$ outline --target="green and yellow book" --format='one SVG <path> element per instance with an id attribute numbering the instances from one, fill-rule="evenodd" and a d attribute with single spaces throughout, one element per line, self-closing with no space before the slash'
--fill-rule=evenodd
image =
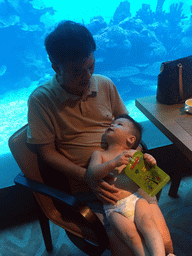
<path id="1" fill-rule="evenodd" d="M 125 171 L 126 175 L 130 178 L 140 187 L 152 197 L 154 196 L 169 182 L 170 178 L 168 174 L 167 174 L 161 169 L 156 165 L 152 166 L 147 163 L 144 159 L 143 154 L 143 153 L 139 151 L 135 153 L 134 153 L 133 157 L 130 159 L 130 163 L 126 166 Z"/>

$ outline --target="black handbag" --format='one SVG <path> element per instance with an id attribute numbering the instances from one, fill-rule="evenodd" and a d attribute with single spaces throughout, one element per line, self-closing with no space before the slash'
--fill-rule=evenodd
<path id="1" fill-rule="evenodd" d="M 163 62 L 161 65 L 160 73 L 158 76 L 157 94 L 156 97 L 159 102 L 165 104 L 170 105 L 184 102 L 188 98 L 192 97 L 192 55 L 190 56 L 178 59 L 173 61 Z"/>

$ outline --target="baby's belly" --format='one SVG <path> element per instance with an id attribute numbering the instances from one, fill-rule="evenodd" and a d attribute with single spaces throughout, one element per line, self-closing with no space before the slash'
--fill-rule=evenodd
<path id="1" fill-rule="evenodd" d="M 119 200 L 124 198 L 134 193 L 138 190 L 139 187 L 127 176 L 124 174 L 118 174 L 111 177 L 111 176 L 105 179 L 108 183 L 120 189 L 120 192 L 118 192 L 118 196 Z"/>

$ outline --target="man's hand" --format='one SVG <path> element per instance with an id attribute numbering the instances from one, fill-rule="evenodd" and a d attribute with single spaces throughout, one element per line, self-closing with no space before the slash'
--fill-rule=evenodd
<path id="1" fill-rule="evenodd" d="M 95 194 L 99 200 L 103 202 L 105 204 L 114 204 L 121 198 L 118 198 L 118 192 L 121 191 L 117 188 L 116 188 L 113 186 L 102 180 L 97 180 L 99 181 L 87 181 L 87 182 L 89 186 Z"/>

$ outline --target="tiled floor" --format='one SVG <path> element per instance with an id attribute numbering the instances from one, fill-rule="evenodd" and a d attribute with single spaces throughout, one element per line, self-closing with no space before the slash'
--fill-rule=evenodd
<path id="1" fill-rule="evenodd" d="M 38 221 L 34 221 L 32 222 L 0 231 L 0 256 L 15 256 L 19 255 L 24 256 L 75 256 L 82 256 L 86 255 L 73 245 L 66 235 L 65 231 L 52 223 L 51 224 L 51 229 L 54 248 L 53 252 L 51 253 L 46 252 Z M 164 187 L 159 203 L 161 209 L 164 215 L 170 229 L 174 244 L 175 251 L 178 256 L 190 256 L 192 251 L 192 176 L 187 178 L 183 178 L 180 186 L 179 193 L 180 197 L 177 199 L 173 199 L 168 196 L 168 192 L 170 185 L 170 183 Z M 105 251 L 102 256 L 106 256 L 110 255 L 110 251 Z"/>

